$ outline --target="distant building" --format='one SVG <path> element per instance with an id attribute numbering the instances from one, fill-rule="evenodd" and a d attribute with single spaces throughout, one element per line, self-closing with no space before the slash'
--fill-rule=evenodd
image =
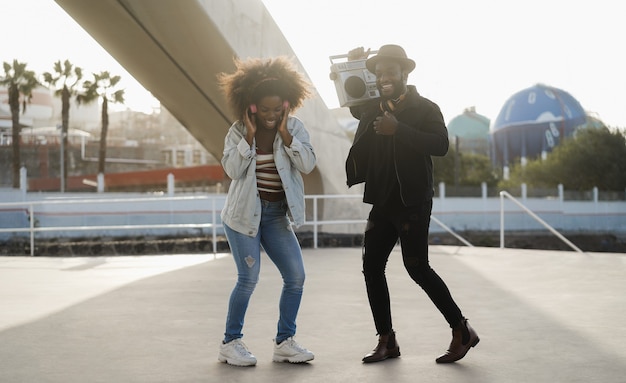
<path id="1" fill-rule="evenodd" d="M 43 86 L 40 86 L 33 90 L 30 102 L 26 104 L 26 110 L 20 109 L 20 126 L 23 128 L 37 128 L 55 126 L 61 123 L 61 115 L 62 103 L 60 97 L 55 97 L 53 91 Z M 97 100 L 91 103 L 78 105 L 73 97 L 70 104 L 70 128 L 75 128 L 88 131 L 92 133 L 100 130 L 100 106 Z M 6 88 L 0 86 L 0 145 L 6 144 L 7 137 L 11 137 L 12 125 L 10 107 L 8 104 L 8 93 Z"/>
<path id="2" fill-rule="evenodd" d="M 151 114 L 147 114 L 130 110 L 118 112 L 109 110 L 109 128 L 107 137 L 106 174 L 131 172 L 152 171 L 156 169 L 192 168 L 198 171 L 204 171 L 202 166 L 219 164 L 177 120 L 163 107 Z M 59 190 L 60 152 L 61 101 L 49 88 L 39 87 L 33 91 L 31 102 L 26 105 L 26 113 L 20 113 L 20 151 L 22 165 L 26 168 L 31 189 L 37 185 L 41 188 L 31 190 Z M 86 186 L 72 178 L 96 174 L 97 170 L 101 127 L 100 100 L 79 105 L 71 98 L 66 170 L 69 176 L 66 191 L 81 190 Z M 0 163 L 7 166 L 0 167 L 0 188 L 12 185 L 12 123 L 6 88 L 0 88 Z M 187 184 L 206 184 L 196 180 L 186 179 Z M 118 190 L 127 190 L 123 185 L 116 185 Z M 135 185 L 128 179 L 129 185 Z"/>
<path id="3" fill-rule="evenodd" d="M 494 165 L 506 168 L 515 161 L 519 161 L 523 164 L 529 159 L 540 156 L 544 157 L 566 137 L 571 137 L 576 130 L 587 125 L 588 119 L 585 111 L 577 100 L 564 90 L 541 84 L 538 84 L 513 94 L 505 103 L 491 127 L 492 157 Z"/>
<path id="4" fill-rule="evenodd" d="M 53 98 L 51 91 L 44 87 L 38 87 L 33 90 L 30 102 L 26 104 L 26 110 L 21 109 L 24 105 L 20 104 L 20 114 L 19 118 L 21 127 L 32 127 L 37 126 L 38 120 L 43 125 L 47 124 L 53 116 L 54 109 Z M 8 90 L 4 87 L 0 87 L 0 145 L 6 145 L 11 141 L 12 123 L 12 118 L 8 98 Z"/>
<path id="5" fill-rule="evenodd" d="M 490 119 L 480 114 L 476 113 L 475 107 L 468 107 L 462 114 L 455 117 L 447 124 L 448 131 L 450 139 L 450 146 L 454 145 L 460 152 L 465 153 L 482 154 L 480 155 L 490 156 L 490 137 L 489 133 Z"/>

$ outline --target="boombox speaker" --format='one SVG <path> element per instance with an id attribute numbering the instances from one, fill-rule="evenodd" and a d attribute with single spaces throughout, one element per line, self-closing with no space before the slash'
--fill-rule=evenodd
<path id="1" fill-rule="evenodd" d="M 376 84 L 376 77 L 366 68 L 365 63 L 366 59 L 337 62 L 333 60 L 346 59 L 348 55 L 337 55 L 335 56 L 330 56 L 331 65 L 330 70 L 330 79 L 334 82 L 339 101 L 341 107 L 349 107 L 362 104 L 367 101 L 379 97 L 379 93 Z M 375 50 L 369 54 L 376 54 Z"/>

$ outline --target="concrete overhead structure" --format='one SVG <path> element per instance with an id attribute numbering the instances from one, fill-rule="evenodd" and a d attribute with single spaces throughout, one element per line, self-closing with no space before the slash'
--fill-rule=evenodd
<path id="1" fill-rule="evenodd" d="M 261 0 L 222 1 L 212 0 L 55 0 L 59 5 L 73 18 L 139 82 L 158 99 L 209 152 L 218 159 L 222 157 L 224 138 L 234 119 L 216 82 L 216 75 L 221 72 L 228 72 L 234 69 L 233 58 L 288 56 L 305 72 L 290 46 Z M 344 163 L 350 146 L 350 141 L 317 92 L 313 89 L 313 97 L 294 113 L 303 120 L 309 131 L 318 159 L 317 169 L 305 177 L 306 194 L 338 194 L 359 193 L 363 190 L 358 187 L 348 190 L 345 181 Z M 317 212 L 324 215 L 347 209 L 360 209 L 361 201 L 356 198 L 354 206 L 333 207 L 332 200 L 327 200 Z M 319 63 L 326 62 L 322 56 Z"/>

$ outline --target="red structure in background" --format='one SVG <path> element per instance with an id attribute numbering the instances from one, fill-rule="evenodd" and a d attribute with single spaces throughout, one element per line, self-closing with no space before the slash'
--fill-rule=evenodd
<path id="1" fill-rule="evenodd" d="M 143 192 L 167 189 L 167 178 L 169 174 L 173 174 L 176 187 L 193 187 L 210 186 L 220 183 L 225 183 L 229 181 L 221 165 L 204 165 L 195 167 L 175 168 L 168 168 L 140 171 L 104 174 L 105 191 L 124 191 Z M 77 192 L 83 192 L 96 191 L 97 175 L 68 176 L 66 187 L 66 191 Z M 60 178 L 37 178 L 28 180 L 28 191 L 60 191 Z"/>

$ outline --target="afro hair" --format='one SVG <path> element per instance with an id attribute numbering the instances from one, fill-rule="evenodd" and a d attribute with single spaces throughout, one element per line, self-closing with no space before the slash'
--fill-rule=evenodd
<path id="1" fill-rule="evenodd" d="M 268 96 L 278 96 L 289 102 L 291 110 L 294 110 L 302 105 L 303 101 L 310 96 L 310 84 L 301 73 L 297 71 L 291 61 L 285 56 L 265 59 L 259 58 L 254 58 L 243 61 L 238 59 L 233 60 L 237 69 L 232 73 L 218 73 L 218 83 L 233 113 L 240 118 L 251 104 L 256 103 L 262 98 Z"/>

